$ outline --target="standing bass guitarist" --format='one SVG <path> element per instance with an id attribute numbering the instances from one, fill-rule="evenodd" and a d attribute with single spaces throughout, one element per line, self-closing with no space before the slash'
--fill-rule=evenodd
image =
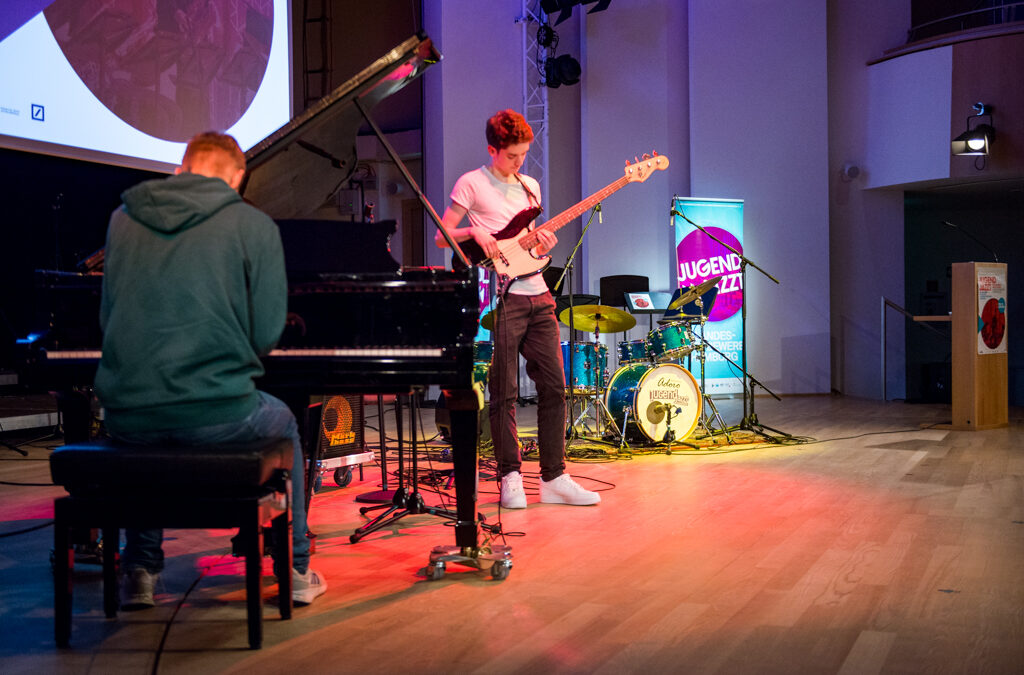
<path id="1" fill-rule="evenodd" d="M 527 374 L 536 384 L 538 396 L 538 439 L 541 475 L 540 502 L 590 506 L 600 502 L 600 494 L 581 488 L 565 471 L 564 437 L 565 427 L 565 384 L 558 323 L 555 314 L 555 303 L 540 273 L 514 279 L 503 290 L 495 314 L 493 358 L 489 377 L 490 423 L 500 478 L 500 505 L 505 508 L 526 508 L 526 500 L 521 471 L 521 457 L 516 420 L 518 353 L 525 357 Z M 486 124 L 486 140 L 490 163 L 461 176 L 453 187 L 450 204 L 442 219 L 442 225 L 456 242 L 463 242 L 482 257 L 491 258 L 501 255 L 496 237 L 522 210 L 540 208 L 539 182 L 519 172 L 535 134 L 523 116 L 512 110 L 503 110 L 491 117 Z M 532 234 L 538 243 L 533 252 L 543 256 L 555 246 L 558 238 L 550 231 L 536 229 Z M 448 246 L 440 231 L 434 238 L 439 247 Z M 464 216 L 468 216 L 469 226 L 458 227 Z"/>

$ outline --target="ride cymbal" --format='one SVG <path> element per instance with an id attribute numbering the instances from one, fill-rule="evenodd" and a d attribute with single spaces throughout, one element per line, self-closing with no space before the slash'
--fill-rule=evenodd
<path id="1" fill-rule="evenodd" d="M 666 311 L 675 310 L 695 300 L 715 287 L 722 278 L 721 275 L 706 280 L 682 294 L 675 300 L 671 302 Z"/>
<path id="2" fill-rule="evenodd" d="M 572 316 L 572 324 L 574 328 L 586 332 L 599 332 L 604 333 L 625 331 L 636 325 L 636 319 L 627 312 L 613 307 L 601 305 L 581 305 L 563 310 L 559 316 L 560 321 L 566 325 L 570 325 L 570 312 Z"/>

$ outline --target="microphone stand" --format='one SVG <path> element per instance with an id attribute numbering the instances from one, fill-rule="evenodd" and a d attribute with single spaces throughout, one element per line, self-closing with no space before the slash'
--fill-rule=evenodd
<path id="1" fill-rule="evenodd" d="M 569 298 L 569 328 L 567 386 L 569 390 L 568 401 L 568 412 L 566 419 L 568 426 L 565 432 L 565 439 L 571 441 L 577 437 L 573 417 L 575 409 L 575 388 L 574 373 L 575 335 L 573 305 L 573 294 L 572 271 L 574 267 L 574 259 L 594 218 L 595 214 L 599 215 L 601 211 L 601 206 L 599 201 L 593 208 L 583 229 L 577 241 L 565 262 L 562 273 L 556 282 L 553 290 L 558 291 L 564 279 L 568 276 Z"/>
<path id="2" fill-rule="evenodd" d="M 759 423 L 754 407 L 753 386 L 750 386 L 749 395 L 750 401 L 748 410 L 748 378 L 752 383 L 756 380 L 747 372 L 747 358 L 746 301 L 746 266 L 750 265 L 777 284 L 781 283 L 776 278 L 745 256 L 741 252 L 711 233 L 705 228 L 691 220 L 683 213 L 671 207 L 671 215 L 677 215 L 734 254 L 740 259 L 742 297 L 741 306 L 741 324 L 742 328 L 741 349 L 741 364 L 740 369 L 743 375 L 743 417 L 739 425 L 741 429 L 757 431 L 762 434 L 765 428 L 785 436 L 791 435 L 776 430 Z M 781 400 L 778 396 L 758 380 L 757 384 L 776 399 Z M 711 348 L 724 357 L 720 350 Z M 726 357 L 735 367 L 735 363 Z"/>

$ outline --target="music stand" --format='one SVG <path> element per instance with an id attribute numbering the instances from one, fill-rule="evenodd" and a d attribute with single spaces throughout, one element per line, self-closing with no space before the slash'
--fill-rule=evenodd
<path id="1" fill-rule="evenodd" d="M 631 314 L 647 314 L 649 318 L 649 331 L 653 329 L 653 314 L 663 314 L 673 298 L 668 292 L 651 291 L 624 293 L 625 306 Z"/>

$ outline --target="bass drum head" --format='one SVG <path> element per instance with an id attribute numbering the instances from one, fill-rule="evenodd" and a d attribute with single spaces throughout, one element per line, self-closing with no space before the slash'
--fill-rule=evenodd
<path id="1" fill-rule="evenodd" d="M 654 366 L 636 364 L 620 368 L 610 380 L 605 404 L 621 429 L 628 409 L 628 416 L 651 441 L 662 442 L 669 427 L 673 432 L 674 440 L 679 441 L 686 439 L 698 425 L 702 411 L 702 397 L 696 379 L 687 369 L 671 362 Z"/>

